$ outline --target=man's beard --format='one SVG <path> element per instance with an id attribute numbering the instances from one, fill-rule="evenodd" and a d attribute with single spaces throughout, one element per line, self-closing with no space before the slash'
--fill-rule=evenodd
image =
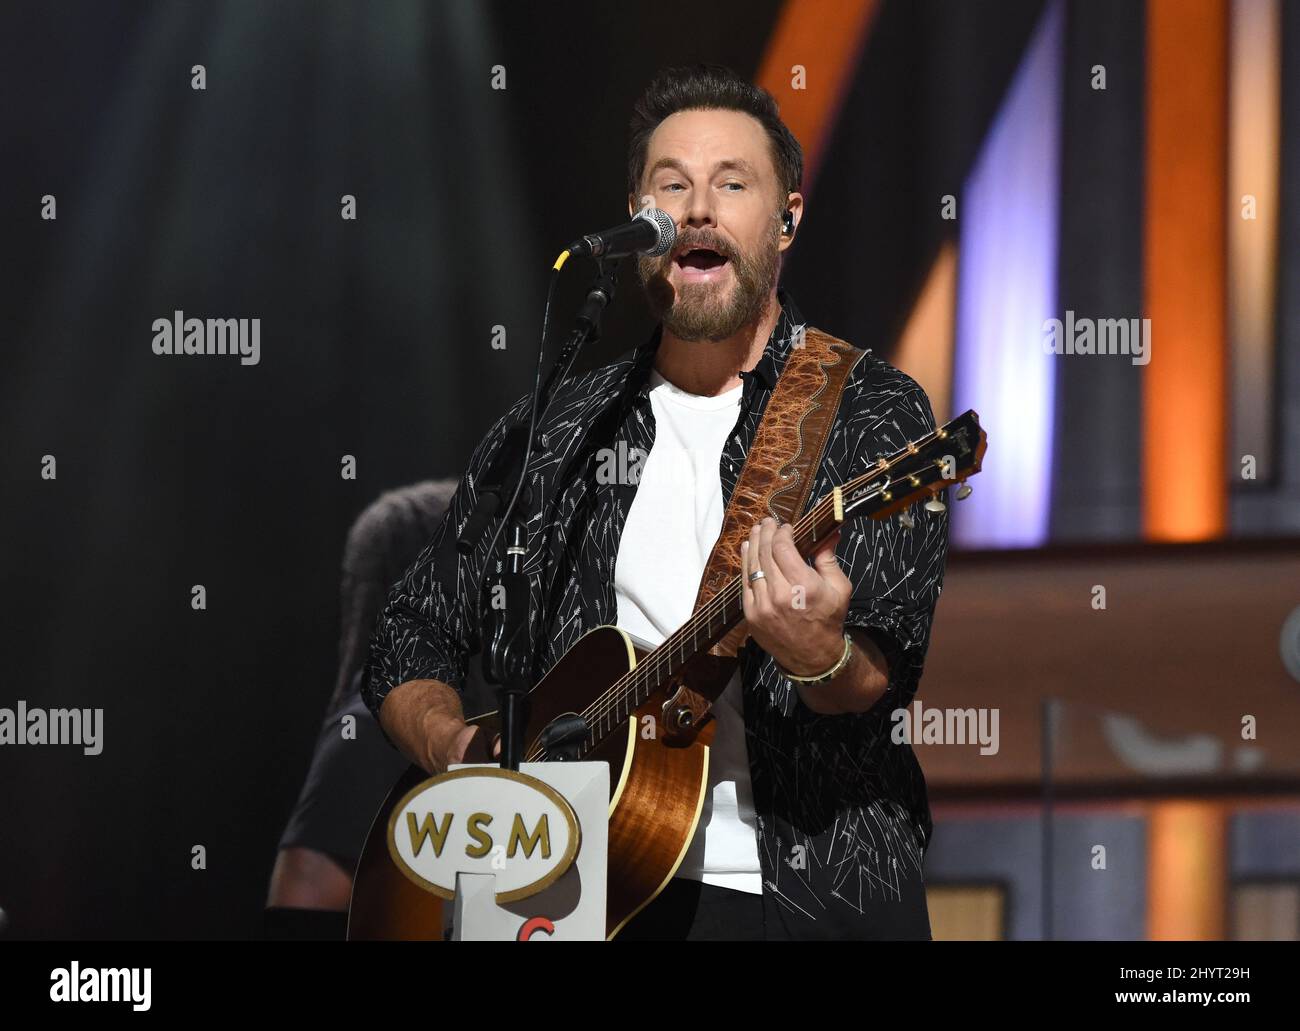
<path id="1" fill-rule="evenodd" d="M 674 258 L 638 257 L 637 270 L 651 311 L 675 337 L 688 341 L 703 340 L 719 341 L 731 337 L 749 323 L 757 323 L 764 313 L 778 274 L 779 252 L 779 225 L 774 219 L 771 232 L 752 256 L 735 252 L 720 235 L 708 230 L 687 231 L 679 236 L 675 249 L 685 245 L 711 248 L 726 257 L 736 282 L 688 284 L 679 294 L 667 277 Z"/>

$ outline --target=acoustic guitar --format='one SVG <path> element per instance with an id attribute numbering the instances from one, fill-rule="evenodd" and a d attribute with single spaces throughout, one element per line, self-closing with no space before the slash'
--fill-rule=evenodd
<path id="1" fill-rule="evenodd" d="M 696 719 L 684 700 L 688 691 L 716 701 L 734 665 L 714 648 L 743 620 L 741 577 L 736 576 L 674 633 L 652 650 L 641 647 L 621 628 L 600 625 L 584 635 L 529 692 L 524 757 L 526 762 L 580 760 L 610 763 L 607 933 L 611 940 L 630 919 L 662 891 L 677 870 L 696 831 L 708 784 L 709 749 L 716 727 L 711 717 Z M 793 540 L 804 557 L 841 524 L 862 517 L 884 520 L 924 498 L 931 505 L 942 504 L 935 495 L 979 472 L 987 441 L 975 412 L 969 411 L 825 495 L 793 524 Z M 392 862 L 385 838 L 391 811 L 407 792 L 430 775 L 413 764 L 392 789 L 372 825 L 356 870 L 349 916 L 349 940 L 440 940 L 443 933 L 443 899 L 416 887 Z M 490 711 L 467 722 L 485 728 L 489 742 L 499 729 L 498 713 Z"/>

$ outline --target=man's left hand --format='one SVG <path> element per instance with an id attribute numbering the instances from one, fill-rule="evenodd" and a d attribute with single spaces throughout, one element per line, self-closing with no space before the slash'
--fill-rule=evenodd
<path id="1" fill-rule="evenodd" d="M 754 526 L 747 541 L 742 542 L 741 553 L 744 616 L 750 636 L 787 671 L 799 676 L 815 676 L 828 670 L 841 658 L 844 648 L 844 623 L 852 593 L 852 584 L 839 565 L 835 552 L 840 536 L 839 527 L 821 543 L 813 556 L 814 564 L 810 567 L 795 545 L 790 523 L 778 525 L 772 517 L 768 517 Z M 760 569 L 764 576 L 751 582 L 750 574 Z"/>

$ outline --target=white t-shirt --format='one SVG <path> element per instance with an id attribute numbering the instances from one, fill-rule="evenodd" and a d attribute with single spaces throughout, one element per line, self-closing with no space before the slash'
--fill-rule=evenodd
<path id="1" fill-rule="evenodd" d="M 738 418 L 744 385 L 712 398 L 684 392 L 651 369 L 649 394 L 656 426 L 653 446 L 642 466 L 639 482 L 620 542 L 615 574 L 619 627 L 655 646 L 689 619 L 708 557 L 721 531 L 724 512 L 719 466 L 723 447 Z M 698 829 L 676 876 L 753 893 L 761 893 L 761 874 L 743 718 L 740 673 L 736 673 L 711 709 L 717 724 L 710 755 L 709 782 Z"/>

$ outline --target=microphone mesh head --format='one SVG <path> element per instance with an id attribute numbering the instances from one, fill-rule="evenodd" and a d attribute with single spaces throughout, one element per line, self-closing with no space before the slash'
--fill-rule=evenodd
<path id="1" fill-rule="evenodd" d="M 656 257 L 669 252 L 675 243 L 676 229 L 674 220 L 665 212 L 657 208 L 645 208 L 636 217 L 645 219 L 655 224 L 658 230 L 658 240 L 653 247 L 642 252 L 647 256 Z"/>

